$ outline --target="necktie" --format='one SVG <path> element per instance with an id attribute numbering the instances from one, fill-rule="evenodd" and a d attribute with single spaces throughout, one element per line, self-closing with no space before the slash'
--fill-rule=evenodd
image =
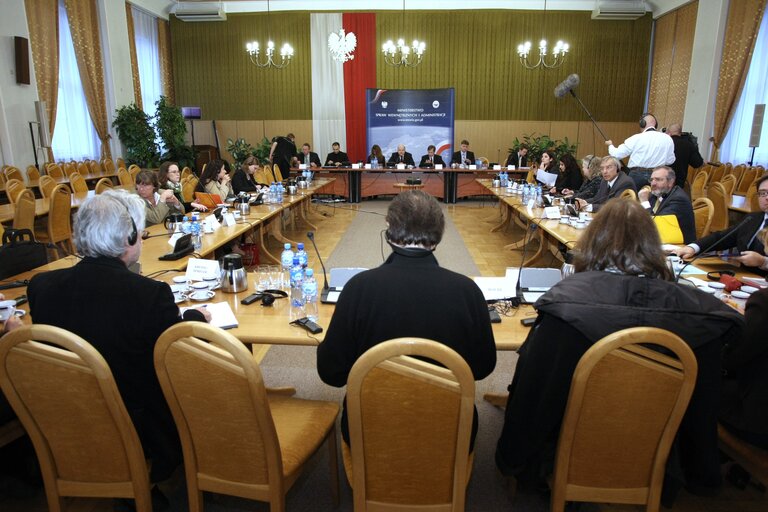
<path id="1" fill-rule="evenodd" d="M 310 164 L 310 159 L 309 155 L 305 155 L 305 165 L 309 166 Z"/>
<path id="2" fill-rule="evenodd" d="M 760 252 L 761 247 L 763 244 L 758 240 L 757 236 L 760 232 L 762 230 L 768 225 L 768 216 L 765 216 L 762 224 L 755 233 L 749 243 L 746 249 L 753 251 Z"/>
<path id="3" fill-rule="evenodd" d="M 657 198 L 657 199 L 652 209 L 653 213 L 657 213 L 660 207 L 662 200 L 661 198 Z"/>

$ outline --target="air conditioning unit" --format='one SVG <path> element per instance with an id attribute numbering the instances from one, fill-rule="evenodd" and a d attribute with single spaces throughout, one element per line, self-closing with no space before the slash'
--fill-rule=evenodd
<path id="1" fill-rule="evenodd" d="M 201 22 L 224 21 L 228 18 L 222 7 L 221 2 L 178 2 L 173 6 L 172 13 L 179 19 L 186 22 Z"/>
<path id="2" fill-rule="evenodd" d="M 593 9 L 591 18 L 598 20 L 635 20 L 645 15 L 647 10 L 645 0 L 596 0 L 595 8 Z"/>

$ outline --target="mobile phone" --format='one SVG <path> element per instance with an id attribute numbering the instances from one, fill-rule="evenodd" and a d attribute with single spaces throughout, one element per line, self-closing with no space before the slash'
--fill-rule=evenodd
<path id="1" fill-rule="evenodd" d="M 524 326 L 528 327 L 533 326 L 536 320 L 536 317 L 529 317 L 521 319 L 521 324 Z"/>
<path id="2" fill-rule="evenodd" d="M 496 309 L 491 307 L 490 309 L 489 307 L 489 312 L 491 323 L 501 323 L 501 318 L 499 314 Z"/>
<path id="3" fill-rule="evenodd" d="M 28 300 L 27 295 L 21 295 L 15 299 L 16 303 L 16 307 L 17 307 L 24 304 L 28 302 Z"/>

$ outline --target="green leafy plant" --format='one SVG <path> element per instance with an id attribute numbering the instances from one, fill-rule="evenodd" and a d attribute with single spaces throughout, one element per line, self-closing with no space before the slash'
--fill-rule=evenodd
<path id="1" fill-rule="evenodd" d="M 548 135 L 537 136 L 535 134 L 525 134 L 521 141 L 516 137 L 513 142 L 511 148 L 509 148 L 509 153 L 517 152 L 522 145 L 528 147 L 528 155 L 529 161 L 539 162 L 543 153 L 548 150 L 554 151 L 558 159 L 563 155 L 567 153 L 575 157 L 576 156 L 577 144 L 571 144 L 566 136 L 563 140 L 553 139 Z"/>
<path id="2" fill-rule="evenodd" d="M 125 159 L 127 164 L 135 164 L 143 168 L 157 166 L 160 155 L 155 140 L 155 132 L 151 124 L 151 118 L 134 103 L 123 106 L 116 110 L 116 116 L 112 126 L 116 129 L 119 139 L 126 149 Z"/>
<path id="3" fill-rule="evenodd" d="M 227 139 L 227 151 L 232 155 L 236 167 L 240 167 L 248 156 L 255 156 L 261 165 L 269 164 L 269 156 L 271 144 L 270 140 L 265 137 L 263 137 L 259 144 L 255 147 L 250 144 L 243 138 L 239 138 L 235 140 Z"/>
<path id="4" fill-rule="evenodd" d="M 271 141 L 265 137 L 263 137 L 258 146 L 253 148 L 252 153 L 259 161 L 262 165 L 269 164 L 269 156 L 271 145 Z"/>
<path id="5" fill-rule="evenodd" d="M 180 108 L 169 103 L 165 96 L 161 96 L 159 100 L 155 102 L 156 108 L 156 113 L 154 117 L 156 130 L 158 135 L 162 141 L 165 151 L 162 156 L 162 161 L 176 161 L 182 168 L 186 166 L 193 168 L 195 161 L 195 152 L 193 148 L 185 144 L 187 129 L 183 115 Z"/>

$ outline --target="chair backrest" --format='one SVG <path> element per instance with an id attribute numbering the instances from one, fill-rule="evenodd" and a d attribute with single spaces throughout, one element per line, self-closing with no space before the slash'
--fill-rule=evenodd
<path id="1" fill-rule="evenodd" d="M 16 198 L 20 192 L 26 189 L 24 182 L 17 179 L 9 179 L 6 181 L 5 188 L 6 194 L 11 204 L 15 204 Z"/>
<path id="2" fill-rule="evenodd" d="M 726 174 L 720 181 L 720 183 L 724 188 L 728 195 L 732 194 L 736 184 L 736 179 L 733 174 Z"/>
<path id="3" fill-rule="evenodd" d="M 129 167 L 128 171 L 130 175 L 133 182 L 135 183 L 135 181 L 136 177 L 141 170 L 142 169 L 138 166 L 134 164 L 133 164 Z"/>
<path id="4" fill-rule="evenodd" d="M 264 492 L 260 499 L 269 499 L 269 492 L 280 492 L 282 488 L 283 464 L 280 447 L 261 372 L 252 355 L 241 341 L 225 331 L 201 322 L 183 322 L 168 329 L 159 338 L 155 347 L 155 366 L 161 387 L 172 412 L 180 435 L 187 472 L 192 468 L 199 479 L 209 483 L 233 481 L 243 490 L 248 487 L 255 492 L 260 485 Z"/>
<path id="5" fill-rule="evenodd" d="M 5 176 L 7 181 L 14 179 L 19 181 L 25 183 L 23 175 L 19 169 L 13 166 L 8 166 L 4 171 Z"/>
<path id="6" fill-rule="evenodd" d="M 271 166 L 269 165 L 265 165 L 262 169 L 263 174 L 264 178 L 265 181 L 259 183 L 270 184 L 275 181 Z"/>
<path id="7" fill-rule="evenodd" d="M 637 201 L 637 193 L 632 189 L 630 188 L 623 190 L 620 196 L 623 199 L 630 199 L 636 201 Z"/>
<path id="8" fill-rule="evenodd" d="M 90 168 L 89 168 L 87 163 L 85 162 L 79 162 L 77 165 L 77 171 L 81 176 L 85 176 L 89 174 L 90 172 Z"/>
<path id="9" fill-rule="evenodd" d="M 48 218 L 48 235 L 50 243 L 56 243 L 70 240 L 72 235 L 71 226 L 71 193 L 69 188 L 65 185 L 57 185 L 52 191 L 50 199 Z"/>
<path id="10" fill-rule="evenodd" d="M 48 175 L 44 175 L 39 178 L 38 182 L 38 186 L 40 193 L 43 198 L 49 198 L 53 190 L 57 185 L 56 181 L 52 177 Z"/>
<path id="11" fill-rule="evenodd" d="M 195 195 L 195 191 L 197 187 L 199 182 L 198 178 L 194 176 L 190 176 L 182 186 L 182 197 L 185 202 L 189 202 L 193 201 Z"/>
<path id="12" fill-rule="evenodd" d="M 727 228 L 729 223 L 728 216 L 728 210 L 731 200 L 730 195 L 719 181 L 714 183 L 710 183 L 707 189 L 707 197 L 713 202 L 714 211 L 710 227 L 711 231 L 716 232 Z"/>
<path id="13" fill-rule="evenodd" d="M 29 180 L 38 180 L 40 177 L 40 173 L 39 169 L 35 166 L 33 165 L 29 165 L 26 170 L 27 178 Z"/>
<path id="14" fill-rule="evenodd" d="M 754 185 L 748 189 L 746 194 L 745 203 L 745 207 L 749 208 L 750 212 L 756 212 L 760 211 L 760 207 L 757 193 L 757 189 Z"/>
<path id="15" fill-rule="evenodd" d="M 745 195 L 749 189 L 758 177 L 759 170 L 755 167 L 750 167 L 745 169 L 737 186 L 734 192 L 741 195 Z"/>
<path id="16" fill-rule="evenodd" d="M 668 331 L 647 327 L 637 327 L 616 332 L 598 341 L 583 355 L 575 369 L 560 433 L 556 458 L 551 511 L 563 511 L 566 501 L 604 502 L 648 505 L 647 510 L 658 510 L 666 459 L 695 386 L 697 365 L 693 352 L 683 340 Z M 676 355 L 676 359 L 641 345 L 648 343 L 664 347 Z"/>
<path id="17" fill-rule="evenodd" d="M 718 182 L 721 180 L 725 173 L 727 168 L 725 165 L 718 165 L 713 168 L 710 174 L 710 177 L 707 183 Z"/>
<path id="18" fill-rule="evenodd" d="M 355 511 L 374 510 L 403 510 L 420 505 L 429 510 L 463 511 L 467 483 L 471 469 L 469 447 L 472 428 L 475 384 L 471 370 L 461 356 L 448 347 L 434 341 L 416 338 L 401 338 L 381 343 L 370 349 L 356 361 L 349 375 L 347 389 L 347 409 L 351 445 L 353 502 Z M 415 357 L 428 358 L 443 366 L 439 366 Z"/>
<path id="19" fill-rule="evenodd" d="M 488 167 L 489 163 L 489 159 L 486 157 L 478 157 L 479 161 L 480 159 L 481 161 L 485 167 Z"/>
<path id="20" fill-rule="evenodd" d="M 736 183 L 738 183 L 743 175 L 744 171 L 748 168 L 746 164 L 740 164 L 733 167 L 733 168 L 729 170 L 728 174 L 729 174 L 735 177 Z"/>
<path id="21" fill-rule="evenodd" d="M 151 511 L 148 471 L 140 442 L 106 361 L 91 345 L 75 334 L 53 326 L 33 324 L 15 330 L 5 336 L 0 347 L 0 386 L 33 442 L 41 468 L 50 510 L 61 510 L 60 496 L 106 496 L 135 497 L 137 510 Z"/>
<path id="22" fill-rule="evenodd" d="M 64 172 L 61 166 L 57 164 L 53 164 L 47 168 L 47 173 L 51 178 L 58 179 L 64 179 Z"/>
<path id="23" fill-rule="evenodd" d="M 97 175 L 102 174 L 103 171 L 102 166 L 98 161 L 92 160 L 88 162 L 88 166 L 89 170 L 92 175 Z"/>
<path id="24" fill-rule="evenodd" d="M 88 187 L 86 182 L 82 175 L 78 172 L 74 172 L 69 176 L 71 189 L 76 194 L 88 194 Z"/>
<path id="25" fill-rule="evenodd" d="M 63 167 L 64 173 L 68 179 L 72 173 L 77 172 L 77 164 L 75 163 L 69 162 L 71 163 L 65 163 Z"/>
<path id="26" fill-rule="evenodd" d="M 0 186 L 1 184 L 4 189 L 5 182 L 6 184 L 7 179 L 4 172 L 0 172 Z"/>
<path id="27" fill-rule="evenodd" d="M 189 167 L 185 166 L 182 170 L 180 176 L 182 180 L 188 176 L 189 176 L 193 175 L 192 171 Z"/>
<path id="28" fill-rule="evenodd" d="M 103 168 L 105 172 L 109 174 L 113 174 L 116 172 L 116 168 L 115 163 L 110 159 L 108 158 L 103 160 L 102 165 Z"/>
<path id="29" fill-rule="evenodd" d="M 711 200 L 705 197 L 701 197 L 694 200 L 692 204 L 693 208 L 695 222 L 696 238 L 699 239 L 709 234 L 711 223 L 714 213 L 714 206 Z"/>
<path id="30" fill-rule="evenodd" d="M 694 200 L 701 197 L 705 197 L 705 186 L 707 182 L 709 175 L 705 170 L 700 170 L 696 175 L 692 183 L 691 188 L 691 196 Z"/>
<path id="31" fill-rule="evenodd" d="M 95 187 L 95 194 L 101 194 L 106 190 L 113 189 L 113 184 L 110 178 L 101 178 L 97 183 Z"/>
<path id="32" fill-rule="evenodd" d="M 134 186 L 135 182 L 133 177 L 127 170 L 123 168 L 119 168 L 117 172 L 118 178 L 120 185 L 125 187 L 129 187 Z"/>
<path id="33" fill-rule="evenodd" d="M 17 196 L 15 202 L 13 225 L 13 229 L 28 229 L 34 234 L 36 204 L 34 195 L 30 189 L 23 189 Z"/>
<path id="34" fill-rule="evenodd" d="M 283 177 L 280 169 L 278 165 L 274 163 L 273 168 L 273 172 L 275 180 L 275 181 L 279 182 L 283 181 Z"/>
<path id="35" fill-rule="evenodd" d="M 531 184 L 535 182 L 535 172 L 532 168 L 531 170 L 529 170 L 526 176 L 526 182 Z"/>
<path id="36" fill-rule="evenodd" d="M 121 168 L 126 169 L 126 165 L 124 160 L 122 157 L 118 157 L 115 163 L 116 168 Z"/>

